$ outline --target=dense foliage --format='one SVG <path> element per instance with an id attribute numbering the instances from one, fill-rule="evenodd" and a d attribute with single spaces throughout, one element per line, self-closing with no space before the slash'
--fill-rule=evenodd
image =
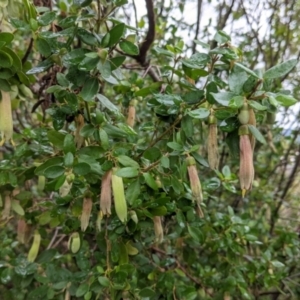
<path id="1" fill-rule="evenodd" d="M 297 205 L 297 175 L 300 163 L 299 130 L 298 120 L 289 106 L 297 107 L 296 48 L 291 43 L 299 38 L 295 30 L 297 5 L 293 2 L 276 1 L 278 6 L 266 1 L 239 6 L 236 1 L 197 2 L 197 18 L 191 26 L 184 17 L 185 8 L 191 3 L 183 1 L 177 3 L 147 0 L 129 3 L 125 0 L 2 1 L 0 43 L 0 146 L 0 294 L 2 299 L 294 299 L 300 298 L 299 277 L 299 246 Z M 265 36 L 260 34 L 247 5 L 271 13 Z M 200 16 L 211 5 L 215 5 L 215 16 L 201 30 Z M 245 33 L 225 27 L 229 21 L 247 22 L 249 31 Z M 141 6 L 146 9 L 145 17 L 138 14 Z M 195 39 L 186 40 L 186 33 L 192 33 Z"/>

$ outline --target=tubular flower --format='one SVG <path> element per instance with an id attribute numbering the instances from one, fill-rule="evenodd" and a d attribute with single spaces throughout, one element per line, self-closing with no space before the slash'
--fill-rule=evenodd
<path id="1" fill-rule="evenodd" d="M 208 159 L 209 165 L 211 169 L 218 169 L 219 161 L 218 145 L 217 138 L 217 127 L 216 120 L 215 116 L 211 115 L 209 118 L 209 128 L 207 144 Z"/>
<path id="2" fill-rule="evenodd" d="M 153 219 L 154 224 L 155 240 L 157 243 L 161 243 L 163 240 L 164 236 L 163 229 L 162 225 L 161 218 L 160 216 L 154 216 Z"/>
<path id="3" fill-rule="evenodd" d="M 249 120 L 248 124 L 253 125 L 255 128 L 256 126 L 256 119 L 254 111 L 251 107 L 249 110 Z M 250 136 L 250 141 L 252 149 L 252 151 L 254 151 L 256 139 L 255 138 L 252 134 L 248 135 Z"/>
<path id="4" fill-rule="evenodd" d="M 80 217 L 81 225 L 81 230 L 84 231 L 86 230 L 88 226 L 93 204 L 92 199 L 90 193 L 91 192 L 87 192 L 84 198 L 83 203 L 81 218 Z"/>
<path id="5" fill-rule="evenodd" d="M 244 125 L 248 124 L 250 116 L 248 103 L 246 102 L 245 102 L 240 110 L 239 115 L 238 113 L 238 118 L 241 124 Z"/>
<path id="6" fill-rule="evenodd" d="M 103 214 L 101 210 L 98 212 L 98 213 L 96 221 L 96 227 L 99 232 L 101 232 L 101 223 L 103 218 Z"/>
<path id="7" fill-rule="evenodd" d="M 242 196 L 244 197 L 247 190 L 251 189 L 254 176 L 253 155 L 253 153 L 249 135 L 248 127 L 246 126 L 241 126 L 239 130 L 240 140 L 240 169 L 239 174 L 240 184 L 242 191 Z"/>
<path id="8" fill-rule="evenodd" d="M 131 100 L 129 105 L 128 112 L 127 121 L 127 125 L 128 125 L 133 128 L 135 123 L 136 115 L 136 103 L 137 101 L 133 99 L 134 100 Z"/>
<path id="9" fill-rule="evenodd" d="M 13 132 L 13 125 L 12 112 L 10 96 L 9 92 L 7 92 L 1 91 L 0 104 L 0 132 L 2 140 L 0 142 L 0 146 L 1 146 L 5 143 L 3 142 L 10 140 L 13 145 L 14 145 L 13 140 L 12 142 Z"/>
<path id="10" fill-rule="evenodd" d="M 108 170 L 104 175 L 102 179 L 101 188 L 100 204 L 100 208 L 104 216 L 105 215 L 111 215 L 111 205 L 112 195 L 111 184 L 112 170 Z"/>
<path id="11" fill-rule="evenodd" d="M 11 201 L 11 196 L 9 192 L 5 192 L 4 203 L 4 208 L 2 212 L 2 219 L 4 220 L 8 219 L 10 215 L 12 202 Z"/>
<path id="12" fill-rule="evenodd" d="M 188 172 L 191 190 L 192 190 L 193 199 L 196 203 L 198 207 L 198 213 L 200 217 L 204 217 L 204 215 L 201 209 L 201 202 L 203 201 L 203 197 L 201 183 L 199 179 L 198 172 L 197 173 L 196 163 L 194 158 L 190 156 L 186 158 Z"/>
<path id="13" fill-rule="evenodd" d="M 28 225 L 24 219 L 20 219 L 18 220 L 17 229 L 17 238 L 20 243 L 25 244 L 28 242 L 29 236 L 31 229 L 29 225 Z"/>
<path id="14" fill-rule="evenodd" d="M 79 251 L 81 244 L 80 236 L 78 232 L 74 232 L 74 234 L 73 232 L 69 238 L 68 245 L 69 250 L 71 250 L 71 252 L 75 254 L 76 253 Z"/>
<path id="15" fill-rule="evenodd" d="M 124 189 L 123 178 L 118 176 L 114 174 L 117 170 L 118 169 L 114 168 L 112 174 L 112 188 L 116 213 L 121 222 L 125 223 L 127 220 L 127 203 L 125 197 Z"/>
<path id="16" fill-rule="evenodd" d="M 33 242 L 31 247 L 28 253 L 27 260 L 30 262 L 34 262 L 38 254 L 40 246 L 41 238 L 41 237 L 38 231 L 36 230 L 34 233 Z"/>
<path id="17" fill-rule="evenodd" d="M 83 138 L 80 134 L 80 132 L 84 125 L 84 118 L 82 114 L 77 114 L 79 115 L 75 116 L 76 131 L 75 132 L 75 142 L 78 150 L 79 149 L 82 147 L 82 146 L 84 142 L 84 136 Z"/>

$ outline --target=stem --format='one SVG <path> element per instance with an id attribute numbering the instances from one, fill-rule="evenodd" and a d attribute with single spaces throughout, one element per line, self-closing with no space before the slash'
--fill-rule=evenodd
<path id="1" fill-rule="evenodd" d="M 178 117 L 172 125 L 167 129 L 156 139 L 149 144 L 149 146 L 137 157 L 140 158 L 142 156 L 144 152 L 153 146 L 158 142 L 167 134 L 179 123 L 180 123 L 181 119 L 181 117 Z"/>
<path id="2" fill-rule="evenodd" d="M 91 124 L 91 117 L 89 107 L 87 102 L 85 100 L 85 107 L 87 112 L 88 120 Z"/>

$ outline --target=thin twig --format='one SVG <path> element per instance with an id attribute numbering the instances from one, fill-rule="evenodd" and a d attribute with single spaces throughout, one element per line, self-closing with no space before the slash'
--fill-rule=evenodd
<path id="1" fill-rule="evenodd" d="M 33 43 L 33 37 L 32 39 L 31 37 L 30 42 L 25 54 L 22 59 L 22 64 L 24 64 L 27 60 L 30 53 L 32 49 Z"/>
<path id="2" fill-rule="evenodd" d="M 60 229 L 60 227 L 56 227 L 54 234 L 49 244 L 48 245 L 47 250 L 49 250 L 51 248 L 54 243 Z"/>
<path id="3" fill-rule="evenodd" d="M 197 19 L 196 23 L 197 21 L 195 36 L 193 43 L 192 52 L 195 53 L 196 49 L 196 44 L 195 40 L 199 39 L 198 38 L 200 27 L 201 10 L 202 8 L 202 0 L 198 0 L 197 9 Z"/>
<path id="4" fill-rule="evenodd" d="M 154 246 L 150 246 L 152 247 L 150 248 L 156 252 L 157 252 L 166 256 L 172 256 L 175 260 L 178 269 L 179 269 L 192 281 L 198 285 L 198 286 L 203 287 L 202 283 L 196 278 L 189 273 L 181 264 L 177 258 L 172 255 L 165 252 L 165 251 Z"/>
<path id="5" fill-rule="evenodd" d="M 137 10 L 135 2 L 135 0 L 132 0 L 134 13 L 135 19 L 135 23 L 136 29 L 139 29 L 138 28 L 138 23 Z M 139 31 L 137 30 L 136 31 L 137 36 L 139 36 Z"/>
<path id="6" fill-rule="evenodd" d="M 67 235 L 66 236 L 65 234 L 61 236 L 53 246 L 52 248 L 56 248 L 60 243 Z"/>

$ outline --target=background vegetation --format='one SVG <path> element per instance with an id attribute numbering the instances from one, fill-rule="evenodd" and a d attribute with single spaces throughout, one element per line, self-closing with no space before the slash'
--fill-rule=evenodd
<path id="1" fill-rule="evenodd" d="M 299 273 L 299 167 L 300 161 L 299 130 L 299 78 L 296 64 L 299 58 L 299 3 L 295 1 L 233 1 L 73 0 L 22 0 L 16 1 L 0 0 L 0 87 L 2 98 L 0 105 L 0 193 L 1 197 L 0 246 L 0 299 L 294 299 L 300 298 Z M 245 102 L 254 113 L 257 123 L 245 122 L 256 142 L 253 152 L 255 173 L 252 189 L 243 198 L 239 183 L 240 155 L 239 142 L 240 112 Z M 212 143 L 211 129 L 217 123 L 217 142 Z M 218 163 L 208 160 L 214 149 L 218 149 Z"/>

